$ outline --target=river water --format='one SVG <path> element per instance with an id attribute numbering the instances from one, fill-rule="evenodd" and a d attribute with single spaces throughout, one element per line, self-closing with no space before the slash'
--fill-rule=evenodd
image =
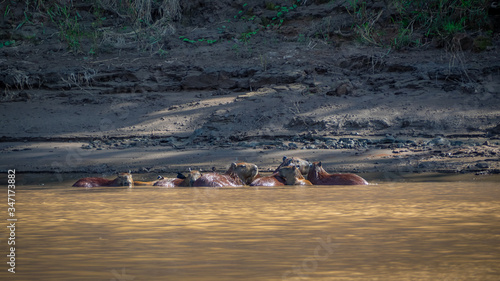
<path id="1" fill-rule="evenodd" d="M 291 280 L 500 280 L 500 186 L 497 179 L 478 181 L 425 181 L 379 182 L 375 185 L 361 186 L 262 188 L 185 188 L 173 189 L 150 187 L 107 187 L 87 189 L 69 187 L 75 180 L 41 185 L 18 185 L 16 191 L 16 274 L 9 273 L 6 261 L 8 230 L 4 230 L 0 242 L 3 269 L 0 273 L 1 280 Z M 1 202 L 7 202 L 6 188 L 2 188 Z M 2 217 L 7 217 L 7 204 L 3 204 Z"/>

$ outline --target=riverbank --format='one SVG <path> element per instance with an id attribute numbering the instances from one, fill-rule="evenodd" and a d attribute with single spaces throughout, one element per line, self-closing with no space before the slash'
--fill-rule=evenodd
<path id="1" fill-rule="evenodd" d="M 436 172 L 445 173 L 473 173 L 477 175 L 495 174 L 500 172 L 499 145 L 490 140 L 476 138 L 448 139 L 441 137 L 430 139 L 420 139 L 416 141 L 400 140 L 387 137 L 376 139 L 366 139 L 347 137 L 338 139 L 331 138 L 326 141 L 311 141 L 304 138 L 300 141 L 265 140 L 260 142 L 234 142 L 218 146 L 200 144 L 196 145 L 185 145 L 181 141 L 174 146 L 166 139 L 145 138 L 100 140 L 91 142 L 97 147 L 93 147 L 87 142 L 76 141 L 54 142 L 39 141 L 15 142 L 1 142 L 0 147 L 2 152 L 1 165 L 9 169 L 15 169 L 23 173 L 52 173 L 56 176 L 65 173 L 111 174 L 130 170 L 134 173 L 146 173 L 167 175 L 194 169 L 209 171 L 214 167 L 219 171 L 225 171 L 230 163 L 239 160 L 257 164 L 262 172 L 272 172 L 279 164 L 283 156 L 304 158 L 313 161 L 322 161 L 329 172 L 390 173 L 396 174 Z"/>

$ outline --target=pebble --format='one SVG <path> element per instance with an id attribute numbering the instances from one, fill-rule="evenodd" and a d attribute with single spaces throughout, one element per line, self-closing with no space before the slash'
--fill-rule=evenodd
<path id="1" fill-rule="evenodd" d="M 485 169 L 489 168 L 489 164 L 485 162 L 480 162 L 476 164 L 476 167 L 481 169 Z"/>
<path id="2" fill-rule="evenodd" d="M 416 152 L 415 148 L 422 151 L 431 150 L 433 146 L 462 146 L 467 145 L 471 147 L 492 144 L 488 141 L 474 142 L 468 142 L 460 140 L 450 140 L 443 137 L 437 137 L 428 141 L 420 141 L 401 139 L 390 135 L 380 138 L 353 138 L 345 137 L 341 138 L 323 137 L 312 134 L 305 134 L 303 135 L 296 135 L 290 138 L 278 138 L 274 140 L 238 141 L 233 141 L 228 138 L 222 137 L 211 137 L 196 141 L 197 145 L 205 146 L 234 147 L 236 146 L 248 148 L 280 149 L 284 150 L 305 149 L 313 150 L 318 149 L 367 149 L 371 147 L 386 149 L 400 149 L 412 147 L 412 151 Z M 176 137 L 158 138 L 154 139 L 147 137 L 137 137 L 128 139 L 115 139 L 93 140 L 88 143 L 81 146 L 82 149 L 94 149 L 98 150 L 107 149 L 124 149 L 134 147 L 169 146 L 176 148 L 186 147 L 185 140 Z"/>

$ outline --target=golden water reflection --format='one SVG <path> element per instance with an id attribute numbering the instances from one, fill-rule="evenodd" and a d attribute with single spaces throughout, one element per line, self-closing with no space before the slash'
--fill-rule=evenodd
<path id="1" fill-rule="evenodd" d="M 500 189 L 495 182 L 472 183 L 446 182 L 442 183 L 385 183 L 370 186 L 213 189 L 208 188 L 161 189 L 152 187 L 78 189 L 66 184 L 44 188 L 26 186 L 18 189 L 16 210 L 18 218 L 16 280 L 307 280 L 494 280 L 500 279 Z M 2 239 L 1 249 L 6 249 L 6 241 Z"/>

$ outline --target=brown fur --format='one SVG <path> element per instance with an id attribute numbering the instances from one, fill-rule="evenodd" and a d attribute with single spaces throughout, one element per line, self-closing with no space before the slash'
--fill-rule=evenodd
<path id="1" fill-rule="evenodd" d="M 134 182 L 131 174 L 129 173 L 121 173 L 113 180 L 96 177 L 89 177 L 80 179 L 72 185 L 74 186 L 72 187 L 87 187 L 110 186 L 127 186 L 132 187 Z"/>
<path id="2" fill-rule="evenodd" d="M 309 171 L 308 178 L 314 185 L 368 185 L 367 181 L 361 177 L 357 175 L 349 173 L 331 174 L 327 173 L 323 168 L 321 162 L 314 162 L 311 167 Z"/>
<path id="3" fill-rule="evenodd" d="M 273 175 L 264 177 L 259 177 L 254 180 L 250 185 L 251 186 L 284 186 L 286 182 L 285 181 L 279 174 L 280 173 L 273 173 Z"/>
<path id="4" fill-rule="evenodd" d="M 135 181 L 134 179 L 134 186 L 152 186 L 158 182 L 159 181 L 164 179 L 164 177 L 160 176 L 158 176 L 158 179 L 153 181 Z"/>
<path id="5" fill-rule="evenodd" d="M 279 175 L 285 179 L 286 181 L 286 185 L 313 185 L 310 181 L 305 179 L 302 175 L 299 169 L 295 166 L 283 166 L 285 167 L 281 167 L 278 171 Z"/>
<path id="6" fill-rule="evenodd" d="M 288 166 L 295 166 L 299 168 L 299 170 L 303 176 L 307 176 L 309 171 L 309 167 L 311 166 L 311 163 L 306 160 L 300 158 L 294 157 L 287 158 L 285 155 L 282 162 L 274 172 L 276 173 L 281 167 Z"/>
<path id="7" fill-rule="evenodd" d="M 177 177 L 178 178 L 172 178 L 162 179 L 158 181 L 153 185 L 155 186 L 168 187 L 192 187 L 194 182 L 199 178 L 201 177 L 201 173 L 198 171 L 190 171 L 188 175 L 186 176 L 183 175 L 179 173 Z"/>
<path id="8" fill-rule="evenodd" d="M 223 174 L 219 174 L 214 172 L 208 173 L 203 173 L 201 177 L 196 180 L 193 184 L 193 186 L 223 187 L 228 186 L 236 187 L 250 184 L 254 180 L 258 174 L 258 167 L 254 164 L 242 162 L 237 163 L 232 163 L 229 169 Z"/>

